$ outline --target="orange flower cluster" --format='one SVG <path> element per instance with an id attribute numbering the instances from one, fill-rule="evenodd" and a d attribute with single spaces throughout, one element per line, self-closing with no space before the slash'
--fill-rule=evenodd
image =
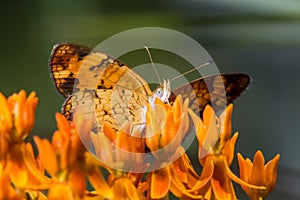
<path id="1" fill-rule="evenodd" d="M 205 107 L 202 119 L 188 108 L 188 100 L 183 101 L 179 95 L 173 105 L 165 104 L 157 99 L 153 107 L 149 106 L 146 113 L 146 138 L 140 138 L 132 137 L 121 130 L 117 132 L 106 123 L 101 134 L 92 132 L 92 125 L 85 121 L 79 114 L 74 116 L 74 120 L 78 126 L 75 127 L 74 122 L 69 122 L 60 114 L 56 114 L 58 130 L 54 132 L 51 141 L 34 136 L 34 140 L 39 153 L 35 157 L 32 145 L 23 141 L 33 128 L 37 99 L 34 92 L 27 97 L 24 90 L 7 98 L 0 94 L 0 199 L 135 199 L 169 199 L 169 192 L 180 199 L 231 200 L 237 199 L 232 182 L 239 184 L 251 200 L 263 200 L 275 188 L 278 164 L 280 156 L 277 155 L 265 165 L 264 157 L 261 151 L 257 151 L 252 162 L 249 158 L 244 159 L 241 154 L 237 155 L 240 171 L 240 177 L 236 176 L 230 169 L 234 156 L 234 148 L 239 133 L 235 133 L 231 138 L 231 117 L 233 106 L 229 105 L 223 113 L 218 117 L 210 106 Z M 149 165 L 141 165 L 143 157 L 135 157 L 134 163 L 123 162 L 125 154 L 118 152 L 115 148 L 134 153 L 141 153 L 152 152 L 157 160 L 162 161 L 158 169 L 147 173 L 126 172 L 115 169 L 99 162 L 92 154 L 87 151 L 80 139 L 90 140 L 94 146 L 96 156 L 106 163 L 113 163 L 122 167 L 126 166 L 147 169 Z M 199 162 L 202 167 L 201 174 L 197 174 L 181 144 L 189 129 L 189 116 L 192 120 L 195 128 L 198 144 L 198 154 Z M 156 154 L 156 150 L 161 150 L 163 155 L 181 155 L 172 164 L 164 164 L 164 156 Z M 82 131 L 87 138 L 80 138 L 76 130 Z M 105 170 L 107 176 L 102 175 Z"/>

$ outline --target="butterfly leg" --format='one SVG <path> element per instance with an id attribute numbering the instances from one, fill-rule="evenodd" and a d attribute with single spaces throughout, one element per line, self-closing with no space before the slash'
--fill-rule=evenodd
<path id="1" fill-rule="evenodd" d="M 143 137 L 145 130 L 145 124 L 147 123 L 143 122 L 136 122 L 132 123 L 132 124 L 130 128 L 130 135 L 136 137 L 141 137 L 139 138 Z"/>

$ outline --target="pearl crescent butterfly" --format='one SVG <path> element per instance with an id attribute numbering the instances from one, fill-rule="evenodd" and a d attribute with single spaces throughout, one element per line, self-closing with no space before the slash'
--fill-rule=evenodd
<path id="1" fill-rule="evenodd" d="M 169 81 L 165 81 L 158 89 L 152 91 L 146 81 L 123 63 L 112 57 L 103 53 L 81 45 L 68 43 L 54 45 L 49 62 L 52 77 L 58 92 L 66 98 L 67 98 L 62 107 L 62 112 L 70 121 L 78 102 L 78 96 L 73 95 L 74 91 L 82 89 L 77 87 L 76 81 L 80 68 L 83 63 L 87 66 L 87 70 L 97 70 L 100 75 L 97 80 L 97 88 L 86 91 L 85 95 L 93 93 L 91 101 L 94 105 L 94 113 L 96 117 L 98 127 L 102 128 L 104 123 L 108 123 L 113 128 L 117 130 L 129 123 L 136 128 L 129 128 L 131 134 L 136 131 L 142 132 L 145 127 L 145 106 L 148 101 L 155 96 L 160 98 L 165 102 L 173 103 L 178 94 L 181 94 L 183 98 L 189 97 L 190 101 L 190 108 L 201 114 L 205 106 L 210 103 L 218 114 L 229 104 L 231 103 L 245 91 L 250 83 L 251 79 L 248 75 L 239 73 L 214 75 L 198 79 L 171 91 Z M 88 84 L 88 80 L 82 80 L 87 82 L 80 82 L 81 85 Z M 224 96 L 224 88 L 226 93 L 226 99 Z M 118 91 L 116 96 L 114 91 Z"/>

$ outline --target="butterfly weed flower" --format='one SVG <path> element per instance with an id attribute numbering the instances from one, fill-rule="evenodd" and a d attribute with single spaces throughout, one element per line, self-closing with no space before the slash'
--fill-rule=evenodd
<path id="1" fill-rule="evenodd" d="M 278 154 L 271 160 L 265 165 L 265 160 L 263 155 L 261 151 L 257 151 L 254 157 L 253 162 L 248 158 L 244 159 L 242 155 L 238 152 L 238 159 L 240 174 L 241 179 L 252 185 L 260 185 L 265 186 L 265 189 L 256 189 L 249 187 L 245 185 L 241 185 L 243 189 L 250 198 L 252 200 L 261 200 L 266 198 L 270 192 L 274 189 L 276 182 L 277 176 L 277 172 L 280 155 Z"/>
<path id="2" fill-rule="evenodd" d="M 38 100 L 33 91 L 27 98 L 26 93 L 23 89 L 19 93 L 15 93 L 7 99 L 0 93 L 0 101 L 1 105 L 0 112 L 0 122 L 1 120 L 0 131 L 3 133 L 8 133 L 7 138 L 8 137 L 10 141 L 19 141 L 23 140 L 32 129 L 34 124 L 35 115 L 35 111 Z"/>
<path id="3" fill-rule="evenodd" d="M 29 133 L 33 129 L 35 109 L 38 101 L 33 91 L 27 98 L 26 92 L 22 90 L 18 93 L 16 93 L 7 98 L 0 94 L 0 173 L 0 192 L 0 199 L 5 199 L 12 198 L 12 196 L 17 199 L 25 194 L 31 196 L 40 193 L 38 192 L 28 192 L 28 190 L 38 190 L 47 188 L 49 180 L 40 169 L 34 156 L 31 144 L 25 144 L 23 140 Z"/>
<path id="4" fill-rule="evenodd" d="M 34 157 L 31 145 L 22 143 L 21 145 L 16 146 L 12 147 L 11 151 L 6 155 L 6 162 L 0 161 L 0 199 L 24 199 L 25 196 L 29 197 L 33 199 L 37 197 L 43 197 L 44 195 L 41 191 L 47 189 L 50 182 L 48 178 L 44 176 L 43 172 L 39 169 L 38 165 Z"/>
<path id="5" fill-rule="evenodd" d="M 130 136 L 128 133 L 123 130 L 117 131 L 107 124 L 104 124 L 103 128 L 103 132 L 91 133 L 91 139 L 94 146 L 95 151 L 95 155 L 104 163 L 105 163 L 109 166 L 113 166 L 118 169 L 127 169 L 127 171 L 135 171 L 139 169 L 137 168 L 142 168 L 147 169 L 148 166 L 143 164 L 144 159 L 143 154 L 145 151 L 145 141 L 143 138 Z M 116 170 L 116 173 L 119 173 L 119 170 Z"/>
<path id="6" fill-rule="evenodd" d="M 155 103 L 153 108 L 148 103 L 148 108 L 146 114 L 146 144 L 147 146 L 158 160 L 163 162 L 158 162 L 163 166 L 159 166 L 160 169 L 150 172 L 148 182 L 148 196 L 154 199 L 163 198 L 166 197 L 170 189 L 174 184 L 174 176 L 172 176 L 173 168 L 174 168 L 173 164 L 169 165 L 167 164 L 167 160 L 172 159 L 173 156 L 183 155 L 184 150 L 181 143 L 185 136 L 187 132 L 189 126 L 188 121 L 188 106 L 189 102 L 187 98 L 183 103 L 182 97 L 179 95 L 174 101 L 173 105 L 168 104 L 164 104 L 160 99 L 156 98 Z M 155 152 L 160 149 L 159 153 Z"/>
<path id="7" fill-rule="evenodd" d="M 188 98 L 184 103 L 181 96 L 178 96 L 172 105 L 166 104 L 164 103 L 158 98 L 155 99 L 155 104 L 153 108 L 148 104 L 147 106 L 148 108 L 146 114 L 146 144 L 149 149 L 153 152 L 160 149 L 167 151 L 168 155 L 172 156 L 173 153 L 176 153 L 176 149 L 180 146 L 183 139 L 188 129 Z"/>
<path id="8" fill-rule="evenodd" d="M 91 138 L 95 148 L 96 157 L 101 159 L 102 163 L 98 162 L 90 153 L 87 158 L 87 163 L 88 177 L 95 190 L 94 194 L 104 199 L 133 199 L 138 200 L 143 198 L 142 192 L 137 189 L 137 187 L 142 180 L 143 173 L 135 173 L 123 171 L 120 169 L 128 169 L 137 170 L 137 168 L 143 168 L 143 170 L 147 169 L 148 165 L 143 165 L 141 153 L 144 153 L 145 147 L 144 139 L 131 136 L 121 130 L 117 132 L 107 124 L 104 124 L 103 132 L 96 133 L 91 133 Z M 99 167 L 105 168 L 109 173 L 107 180 L 105 180 Z"/>
<path id="9" fill-rule="evenodd" d="M 209 106 L 205 106 L 202 119 L 188 108 L 189 102 L 180 96 L 176 98 L 172 105 L 163 103 L 160 99 L 156 99 L 153 106 L 148 104 L 146 114 L 145 138 L 137 137 L 128 134 L 130 127 L 125 127 L 125 130 L 116 130 L 109 124 L 103 124 L 103 133 L 93 133 L 92 124 L 84 119 L 80 113 L 74 113 L 73 121 L 69 121 L 61 114 L 56 114 L 56 118 L 58 130 L 54 132 L 51 141 L 34 136 L 35 141 L 39 154 L 35 157 L 32 145 L 22 140 L 32 131 L 37 100 L 34 92 L 27 96 L 23 90 L 6 98 L 0 93 L 0 199 L 68 199 L 168 199 L 169 192 L 180 199 L 199 199 L 214 200 L 219 199 L 226 200 L 237 199 L 233 186 L 233 182 L 239 183 L 251 200 L 264 200 L 274 188 L 276 183 L 277 170 L 280 156 L 276 155 L 273 159 L 266 164 L 262 152 L 258 151 L 255 155 L 253 161 L 238 154 L 238 160 L 240 171 L 240 179 L 230 169 L 234 156 L 234 151 L 238 133 L 232 135 L 231 118 L 233 106 L 229 105 L 220 116 L 216 116 L 215 111 Z M 185 151 L 181 144 L 190 127 L 189 116 L 192 120 L 196 131 L 198 143 L 198 159 L 202 169 L 201 174 L 197 173 L 190 161 L 189 155 Z M 150 152 L 159 163 L 158 169 L 148 172 L 137 173 L 130 169 L 138 169 L 146 171 L 152 166 L 143 163 L 144 156 L 129 157 L 125 152 L 141 154 Z M 88 141 L 94 146 L 96 156 L 101 158 L 101 163 L 85 149 L 82 140 Z M 167 159 L 171 159 L 175 156 L 179 156 L 171 163 L 167 163 Z M 102 168 L 107 172 L 107 176 L 102 175 Z M 114 168 L 110 167 L 107 163 L 120 167 Z M 88 181 L 93 189 L 87 189 Z M 124 167 L 129 170 L 125 171 L 119 170 Z M 79 130 L 82 135 L 78 135 Z"/>
<path id="10" fill-rule="evenodd" d="M 229 168 L 234 158 L 234 147 L 239 133 L 235 133 L 230 139 L 231 129 L 232 104 L 230 104 L 218 118 L 212 108 L 208 104 L 205 108 L 203 115 L 203 120 L 202 120 L 190 110 L 189 111 L 196 128 L 196 134 L 199 146 L 198 149 L 198 155 L 199 161 L 203 168 L 201 176 L 203 174 L 211 180 L 204 182 L 200 179 L 190 191 L 193 192 L 197 191 L 202 192 L 204 196 L 209 199 L 213 198 L 225 200 L 237 199 L 232 182 L 233 181 L 245 187 L 257 190 L 264 190 L 266 185 L 257 183 L 248 183 L 236 176 Z"/>
<path id="11" fill-rule="evenodd" d="M 85 192 L 86 186 L 85 156 L 85 149 L 74 126 L 74 123 L 69 123 L 62 114 L 57 113 L 56 118 L 58 129 L 52 136 L 52 143 L 46 139 L 41 139 L 37 136 L 33 137 L 38 149 L 41 162 L 51 178 L 52 182 L 49 189 L 48 194 L 49 199 L 57 199 L 61 198 L 61 195 L 64 194 L 66 199 L 71 199 L 82 198 Z"/>

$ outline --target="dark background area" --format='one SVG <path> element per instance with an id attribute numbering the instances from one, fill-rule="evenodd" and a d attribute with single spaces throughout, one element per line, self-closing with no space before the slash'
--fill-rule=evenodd
<path id="1" fill-rule="evenodd" d="M 300 139 L 300 112 L 299 93 L 300 77 L 300 2 L 294 0 L 280 1 L 282 0 L 248 1 L 230 0 L 226 1 L 218 0 L 191 0 L 181 1 L 177 0 L 153 1 L 114 1 L 107 0 L 73 1 L 69 0 L 63 1 L 39 1 L 35 0 L 30 2 L 17 0 L 1 2 L 0 23 L 1 62 L 0 69 L 0 91 L 7 96 L 23 88 L 27 91 L 36 91 L 39 98 L 35 127 L 33 133 L 49 137 L 56 128 L 54 114 L 60 110 L 63 98 L 57 94 L 50 78 L 48 66 L 48 59 L 53 45 L 62 42 L 74 42 L 93 47 L 110 36 L 132 28 L 154 26 L 174 29 L 188 35 L 198 41 L 208 52 L 214 60 L 221 72 L 242 72 L 250 74 L 254 80 L 250 90 L 236 102 L 234 109 L 233 124 L 233 130 L 240 133 L 235 150 L 252 159 L 256 150 L 261 149 L 268 160 L 274 157 L 277 153 L 281 154 L 278 182 L 275 190 L 271 194 L 269 199 L 300 199 L 300 165 L 299 147 Z M 239 191 L 239 199 L 246 199 L 243 193 Z"/>

